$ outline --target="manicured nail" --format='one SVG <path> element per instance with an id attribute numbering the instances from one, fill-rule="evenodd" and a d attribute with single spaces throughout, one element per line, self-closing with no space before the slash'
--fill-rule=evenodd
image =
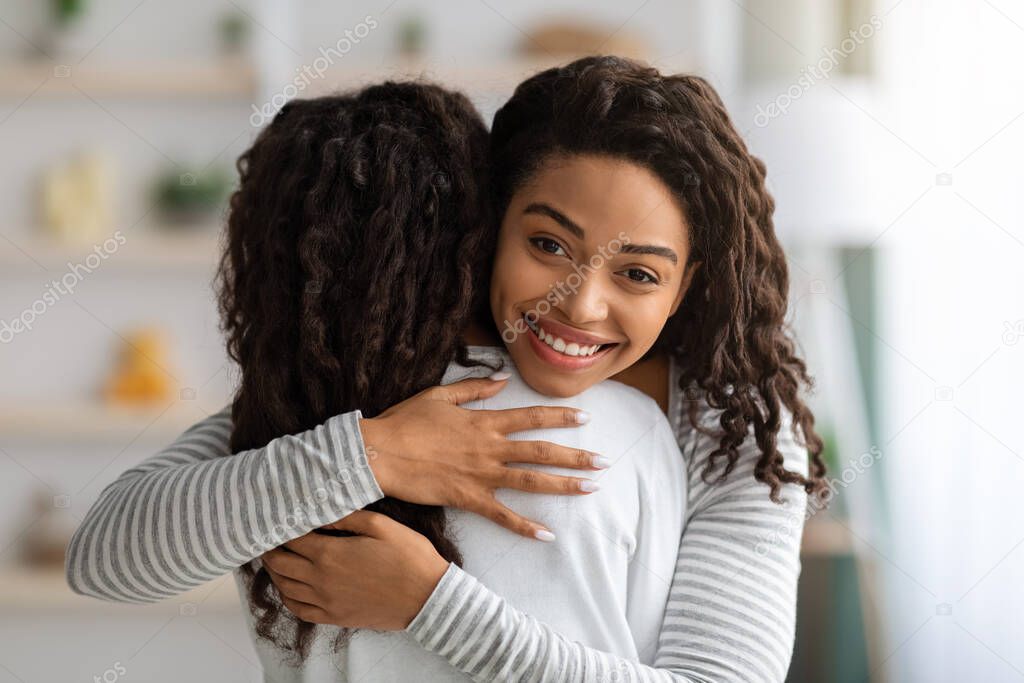
<path id="1" fill-rule="evenodd" d="M 542 541 L 549 542 L 553 542 L 555 539 L 555 535 L 551 532 L 547 530 L 542 529 L 535 531 L 535 538 Z"/>
<path id="2" fill-rule="evenodd" d="M 504 371 L 500 371 L 494 373 L 489 376 L 490 379 L 494 381 L 500 381 L 508 379 L 512 376 L 510 372 Z"/>
<path id="3" fill-rule="evenodd" d="M 591 459 L 592 465 L 593 467 L 602 469 L 607 468 L 612 464 L 610 459 L 604 456 L 598 455 L 593 455 Z"/>
<path id="4" fill-rule="evenodd" d="M 588 492 L 592 492 L 596 491 L 600 489 L 600 485 L 596 482 L 592 480 L 588 479 L 581 479 L 578 484 L 581 491 Z"/>
<path id="5" fill-rule="evenodd" d="M 576 411 L 576 422 L 579 424 L 587 424 L 590 420 L 591 416 L 589 412 L 580 410 Z"/>

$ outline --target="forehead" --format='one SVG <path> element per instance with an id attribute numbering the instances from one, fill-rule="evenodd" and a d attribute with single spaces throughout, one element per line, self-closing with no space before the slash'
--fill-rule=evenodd
<path id="1" fill-rule="evenodd" d="M 564 214 L 586 231 L 586 240 L 609 240 L 624 231 L 633 242 L 655 242 L 685 248 L 688 232 L 685 217 L 670 189 L 652 171 L 630 161 L 600 156 L 574 156 L 550 158 L 538 169 L 515 195 L 509 209 L 520 214 L 530 203 L 545 203 Z"/>

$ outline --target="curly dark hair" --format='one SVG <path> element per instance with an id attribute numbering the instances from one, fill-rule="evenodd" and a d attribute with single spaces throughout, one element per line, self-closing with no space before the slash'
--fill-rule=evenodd
<path id="1" fill-rule="evenodd" d="M 666 75 L 640 62 L 609 56 L 587 57 L 537 74 L 520 84 L 511 98 L 496 114 L 491 135 L 494 194 L 499 215 L 505 211 L 513 195 L 545 161 L 554 157 L 590 154 L 620 158 L 650 169 L 666 184 L 678 201 L 691 229 L 691 261 L 702 262 L 676 314 L 668 320 L 652 350 L 671 355 L 683 370 L 679 385 L 689 399 L 685 412 L 694 428 L 710 435 L 698 423 L 699 394 L 712 408 L 721 409 L 720 425 L 725 431 L 702 474 L 706 482 L 725 458 L 719 482 L 734 470 L 751 423 L 761 454 L 755 468 L 756 479 L 769 485 L 771 500 L 780 502 L 783 483 L 797 483 L 810 494 L 824 491 L 823 440 L 814 432 L 814 416 L 798 395 L 801 382 L 814 386 L 804 361 L 798 357 L 785 322 L 789 282 L 786 258 L 773 229 L 774 201 L 765 186 L 765 164 L 750 153 L 714 89 L 705 79 L 690 75 Z M 787 470 L 776 442 L 781 426 L 780 403 L 788 407 L 810 453 L 809 476 Z"/>
<path id="2" fill-rule="evenodd" d="M 451 360 L 473 366 L 460 335 L 471 321 L 489 320 L 485 287 L 493 258 L 496 226 L 488 199 L 488 131 L 467 97 L 430 84 L 387 82 L 354 93 L 288 102 L 237 162 L 241 184 L 231 198 L 225 246 L 218 273 L 219 305 L 230 357 L 240 365 L 241 381 L 232 406 L 232 452 L 261 447 L 274 438 L 312 428 L 335 415 L 357 409 L 370 418 L 427 387 L 438 384 Z M 315 627 L 285 610 L 265 568 L 245 565 L 257 634 L 302 660 L 307 655 Z M 386 514 L 428 537 L 446 560 L 461 564 L 462 558 L 447 529 L 444 509 L 385 498 L 366 508 Z M 352 635 L 344 628 L 334 645 L 339 648 Z"/>

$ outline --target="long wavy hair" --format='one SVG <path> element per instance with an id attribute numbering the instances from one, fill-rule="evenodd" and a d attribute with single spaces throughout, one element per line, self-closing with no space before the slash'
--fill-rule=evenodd
<path id="1" fill-rule="evenodd" d="M 496 225 L 488 199 L 488 134 L 482 119 L 466 97 L 429 84 L 389 82 L 349 94 L 289 102 L 237 162 L 241 183 L 231 198 L 225 246 L 218 272 L 219 306 L 230 357 L 240 365 L 241 381 L 232 406 L 232 452 L 263 446 L 275 438 L 309 429 L 337 414 L 358 409 L 368 418 L 439 382 L 452 359 L 472 366 L 460 336 L 471 320 L 487 320 L 486 276 L 493 258 Z M 285 610 L 265 568 L 245 565 L 257 634 L 302 660 L 307 654 L 316 628 Z M 461 565 L 462 558 L 446 526 L 445 509 L 386 498 L 367 508 L 390 516 L 428 537 L 445 559 Z M 351 634 L 344 628 L 334 644 L 340 648 Z"/>
<path id="2" fill-rule="evenodd" d="M 749 152 L 713 87 L 704 79 L 690 75 L 663 75 L 655 69 L 633 60 L 605 56 L 584 58 L 537 74 L 520 84 L 511 98 L 496 114 L 491 135 L 496 211 L 503 214 L 513 194 L 551 157 L 591 154 L 625 159 L 653 171 L 675 195 L 691 229 L 691 261 L 702 262 L 676 314 L 669 319 L 651 351 L 670 354 L 682 369 L 679 388 L 689 399 L 683 408 L 694 428 L 709 434 L 698 422 L 699 397 L 718 410 L 723 433 L 702 474 L 706 482 L 722 464 L 717 480 L 724 480 L 735 467 L 751 424 L 761 455 L 755 467 L 755 479 L 768 484 L 772 501 L 780 502 L 783 483 L 798 483 L 809 493 L 822 493 L 824 486 L 823 442 L 814 429 L 814 416 L 799 396 L 800 384 L 814 385 L 803 360 L 798 357 L 785 322 L 789 283 L 787 262 L 773 229 L 774 200 L 765 187 L 765 164 Z M 776 443 L 781 426 L 781 404 L 789 409 L 811 456 L 807 476 L 786 469 Z"/>

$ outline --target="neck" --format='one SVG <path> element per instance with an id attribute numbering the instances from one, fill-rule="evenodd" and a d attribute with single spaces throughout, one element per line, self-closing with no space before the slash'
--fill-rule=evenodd
<path id="1" fill-rule="evenodd" d="M 661 408 L 663 413 L 668 414 L 669 390 L 669 360 L 667 356 L 659 353 L 638 362 L 615 375 L 611 379 L 633 387 L 643 392 L 655 400 Z"/>

